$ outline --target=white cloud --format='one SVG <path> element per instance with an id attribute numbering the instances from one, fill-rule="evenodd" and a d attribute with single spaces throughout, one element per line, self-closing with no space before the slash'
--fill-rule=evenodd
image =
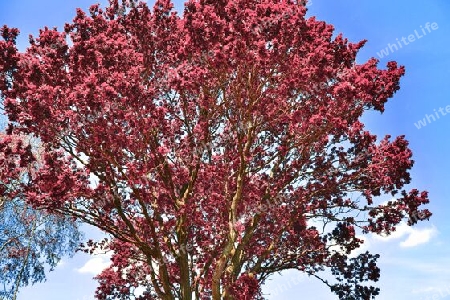
<path id="1" fill-rule="evenodd" d="M 413 230 L 409 235 L 407 239 L 401 243 L 399 244 L 403 247 L 413 247 L 422 244 L 427 243 L 431 238 L 437 234 L 437 230 L 433 227 L 431 228 L 419 230 Z"/>
<path id="2" fill-rule="evenodd" d="M 402 223 L 396 227 L 396 231 L 392 232 L 389 236 L 372 235 L 375 240 L 386 242 L 402 238 L 406 236 L 406 239 L 401 242 L 400 245 L 402 247 L 414 247 L 428 242 L 436 235 L 438 231 L 434 226 L 430 228 L 418 229 L 409 226 L 405 223 Z"/>
<path id="3" fill-rule="evenodd" d="M 410 234 L 414 229 L 406 224 L 407 223 L 400 223 L 396 228 L 395 232 L 394 230 L 390 235 L 382 235 L 374 234 L 372 235 L 375 240 L 383 241 L 385 242 L 401 238 L 406 235 Z"/>
<path id="4" fill-rule="evenodd" d="M 80 268 L 76 269 L 77 272 L 84 274 L 87 274 L 85 273 L 96 275 L 100 273 L 111 264 L 108 258 L 109 257 L 101 256 L 97 256 L 99 257 L 94 257 L 90 259 Z"/>

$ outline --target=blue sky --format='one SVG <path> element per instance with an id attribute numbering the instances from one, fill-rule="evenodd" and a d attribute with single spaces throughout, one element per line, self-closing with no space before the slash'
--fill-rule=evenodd
<path id="1" fill-rule="evenodd" d="M 450 248 L 449 197 L 450 143 L 448 134 L 450 130 L 450 115 L 446 115 L 446 108 L 450 103 L 450 18 L 450 2 L 443 0 L 425 2 L 400 0 L 396 1 L 311 0 L 308 13 L 332 24 L 351 41 L 369 40 L 358 56 L 358 62 L 363 62 L 372 57 L 380 58 L 380 66 L 385 66 L 387 61 L 395 60 L 406 67 L 406 73 L 401 82 L 401 89 L 387 105 L 385 114 L 371 113 L 363 117 L 369 129 L 380 136 L 385 134 L 398 135 L 405 134 L 410 142 L 416 163 L 412 172 L 412 187 L 429 190 L 431 202 L 428 207 L 434 214 L 429 222 L 424 222 L 414 227 L 400 226 L 395 234 L 388 238 L 365 236 L 367 249 L 382 256 L 379 261 L 383 276 L 378 284 L 381 288 L 381 295 L 376 299 L 434 299 L 450 299 Z M 19 296 L 19 300 L 33 299 L 38 300 L 66 299 L 71 300 L 92 300 L 96 282 L 92 280 L 93 275 L 107 264 L 107 258 L 78 254 L 72 259 L 67 259 L 53 272 L 49 274 L 47 282 L 23 289 Z M 0 25 L 6 24 L 20 28 L 22 33 L 18 46 L 23 50 L 26 46 L 28 33 L 35 34 L 44 26 L 60 28 L 74 17 L 76 7 L 87 8 L 94 0 L 13 0 L 0 0 Z M 334 299 L 326 287 L 317 281 L 295 272 L 287 272 L 281 276 L 276 276 L 264 286 L 263 292 L 273 295 L 267 299 Z M 175 1 L 176 8 L 182 10 L 182 1 Z M 94 230 L 87 229 L 88 234 L 99 235 Z M 427 23 L 434 27 L 426 30 Z"/>

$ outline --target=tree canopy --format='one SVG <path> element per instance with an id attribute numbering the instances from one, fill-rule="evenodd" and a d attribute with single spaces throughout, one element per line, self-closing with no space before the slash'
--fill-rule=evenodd
<path id="1" fill-rule="evenodd" d="M 88 13 L 78 10 L 75 19 L 62 30 L 43 28 L 22 54 L 15 47 L 16 29 L 3 27 L 0 45 L 0 89 L 5 111 L 9 119 L 8 135 L 0 140 L 0 182 L 4 185 L 18 177 L 18 170 L 26 166 L 27 174 L 14 189 L 2 189 L 3 197 L 11 199 L 20 194 L 28 204 L 52 213 L 66 215 L 95 226 L 112 236 L 109 242 L 88 246 L 107 248 L 113 252 L 110 266 L 97 277 L 100 284 L 95 297 L 105 299 L 262 299 L 261 286 L 272 274 L 293 268 L 322 280 L 340 299 L 369 299 L 378 295 L 379 289 L 365 284 L 379 279 L 380 271 L 376 264 L 377 255 L 367 252 L 355 257 L 348 256 L 363 243 L 358 233 L 390 234 L 404 218 L 412 225 L 431 216 L 430 211 L 419 207 L 428 202 L 427 193 L 404 187 L 411 182 L 412 153 L 404 136 L 378 138 L 365 129 L 360 117 L 368 110 L 383 112 L 386 101 L 397 91 L 404 68 L 390 61 L 385 69 L 378 68 L 375 57 L 362 64 L 356 63 L 356 55 L 365 42 L 351 43 L 340 34 L 334 35 L 333 26 L 306 16 L 305 2 L 290 0 L 192 0 L 186 2 L 183 16 L 179 17 L 168 0 L 157 0 L 152 10 L 143 2 L 111 0 L 106 10 L 94 4 Z M 42 152 L 39 162 L 27 144 L 11 145 L 11 138 L 17 135 L 30 135 L 39 139 Z M 321 277 L 321 271 L 328 269 L 336 278 L 335 282 Z M 392 201 L 381 201 L 386 194 Z"/>

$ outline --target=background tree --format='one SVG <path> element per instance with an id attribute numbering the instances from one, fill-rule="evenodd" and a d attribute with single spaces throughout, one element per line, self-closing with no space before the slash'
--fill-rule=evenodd
<path id="1" fill-rule="evenodd" d="M 378 69 L 376 58 L 359 65 L 354 60 L 364 42 L 350 43 L 340 35 L 333 36 L 333 26 L 305 16 L 305 4 L 287 0 L 211 0 L 187 1 L 182 19 L 176 15 L 169 0 L 156 1 L 153 12 L 144 3 L 111 1 L 105 12 L 94 4 L 88 15 L 80 10 L 63 32 L 45 27 L 24 53 L 19 53 L 13 43 L 18 30 L 3 27 L 0 48 L 0 86 L 9 120 L 8 135 L 26 134 L 38 137 L 43 147 L 42 163 L 38 165 L 26 146 L 11 147 L 9 136 L 0 142 L 5 161 L 1 180 L 17 177 L 17 169 L 23 165 L 32 170 L 15 190 L 3 195 L 10 198 L 20 192 L 28 203 L 52 212 L 73 217 L 98 227 L 113 237 L 108 244 L 89 243 L 90 247 L 105 247 L 113 251 L 111 267 L 99 274 L 98 299 L 135 297 L 142 299 L 262 299 L 260 286 L 274 273 L 289 269 L 296 269 L 317 277 L 342 299 L 369 299 L 378 294 L 378 289 L 364 283 L 378 280 L 377 256 L 367 252 L 351 258 L 349 254 L 363 243 L 355 233 L 389 234 L 405 217 L 411 225 L 430 216 L 429 212 L 418 208 L 428 202 L 427 193 L 414 189 L 408 192 L 403 187 L 410 182 L 409 169 L 413 166 L 412 154 L 404 137 L 378 139 L 364 128 L 360 118 L 366 110 L 384 111 L 384 104 L 397 91 L 404 68 L 391 61 L 385 69 Z M 321 278 L 321 270 L 330 269 L 337 281 Z M 137 287 L 145 287 L 145 292 L 135 296 Z M 389 195 L 392 201 L 384 202 L 382 195 Z"/>
<path id="2" fill-rule="evenodd" d="M 3 196 L 15 190 L 19 182 L 12 180 L 0 184 L 1 195 L 0 202 L 0 299 L 8 300 L 17 298 L 19 288 L 45 280 L 46 266 L 52 271 L 64 255 L 72 255 L 80 244 L 80 233 L 74 220 L 60 215 L 54 215 L 32 208 L 21 195 L 17 194 L 10 198 Z M 21 143 L 28 142 L 23 137 L 8 140 L 11 147 L 20 147 Z M 0 156 L 0 163 L 5 164 L 5 159 L 3 152 Z M 22 174 L 17 177 L 26 180 L 20 177 L 25 174 L 25 169 L 21 169 Z M 9 138 L 4 135 L 0 134 L 3 141 Z"/>

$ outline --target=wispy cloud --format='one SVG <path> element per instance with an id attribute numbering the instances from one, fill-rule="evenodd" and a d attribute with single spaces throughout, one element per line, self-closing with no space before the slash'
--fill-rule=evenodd
<path id="1" fill-rule="evenodd" d="M 96 275 L 100 273 L 106 268 L 110 265 L 109 258 L 105 256 L 98 256 L 90 259 L 80 268 L 76 269 L 77 272 L 84 274 L 87 274 L 85 273 Z"/>
<path id="2" fill-rule="evenodd" d="M 412 230 L 409 234 L 408 238 L 404 241 L 399 244 L 403 247 L 414 247 L 421 244 L 424 244 L 430 241 L 432 237 L 433 237 L 437 234 L 437 230 L 433 227 L 428 229 L 416 230 L 412 229 Z"/>
<path id="3" fill-rule="evenodd" d="M 397 226 L 396 230 L 391 234 L 387 236 L 373 235 L 373 239 L 376 240 L 386 242 L 399 239 L 406 237 L 406 239 L 400 242 L 400 246 L 405 248 L 410 247 L 414 247 L 423 244 L 428 243 L 438 233 L 437 229 L 433 226 L 429 228 L 417 229 L 413 227 L 409 226 L 405 223 L 401 223 L 401 224 Z"/>

